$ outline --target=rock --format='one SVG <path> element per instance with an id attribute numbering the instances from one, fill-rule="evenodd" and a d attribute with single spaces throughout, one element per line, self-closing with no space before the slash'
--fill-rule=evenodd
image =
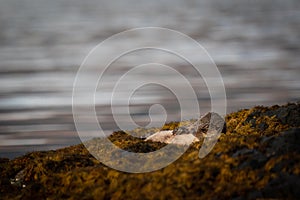
<path id="1" fill-rule="evenodd" d="M 9 159 L 7 158 L 0 158 L 0 164 L 8 163 L 9 161 Z"/>
<path id="2" fill-rule="evenodd" d="M 245 122 L 250 124 L 252 126 L 250 127 L 255 127 L 256 125 L 256 118 L 259 116 L 261 116 L 261 110 L 255 110 L 249 114 L 245 120 Z"/>
<path id="3" fill-rule="evenodd" d="M 57 150 L 44 152 L 33 152 L 12 160 L 0 159 L 0 199 L 122 199 L 234 199 L 238 200 L 247 199 L 300 199 L 300 177 L 300 154 L 299 141 L 300 125 L 298 125 L 299 104 L 289 104 L 280 106 L 265 107 L 261 106 L 232 113 L 226 116 L 227 133 L 221 135 L 210 153 L 204 158 L 199 159 L 199 150 L 208 143 L 195 142 L 191 144 L 185 153 L 177 160 L 164 168 L 148 173 L 127 173 L 118 171 L 107 166 L 94 158 L 82 144 Z M 205 141 L 215 137 L 210 137 L 211 133 L 206 133 L 209 115 L 198 120 L 193 131 L 189 127 L 194 121 L 188 121 L 172 123 L 164 127 L 165 132 L 157 128 L 149 130 L 136 130 L 137 136 L 151 134 L 147 139 L 136 137 L 124 131 L 115 132 L 107 138 L 118 147 L 128 152 L 147 153 L 156 151 L 166 146 L 166 144 L 154 141 L 185 144 L 184 141 L 199 140 L 193 135 L 199 130 Z M 101 152 L 108 149 L 109 154 L 103 154 L 103 159 L 109 160 L 121 152 L 117 150 L 109 151 L 108 147 L 99 145 L 104 138 L 94 138 L 90 143 L 93 150 Z M 150 162 L 146 164 L 156 165 L 160 162 L 159 158 L 156 162 Z M 219 127 L 212 123 L 212 128 L 215 132 Z M 175 147 L 168 155 L 177 150 L 178 145 L 170 145 Z M 124 160 L 117 163 L 121 165 L 128 161 Z M 16 183 L 10 184 L 11 179 Z M 250 127 L 252 122 L 255 127 Z M 180 124 L 184 125 L 176 129 Z M 216 117 L 217 121 L 222 122 Z"/>
<path id="4" fill-rule="evenodd" d="M 263 131 L 268 128 L 268 124 L 267 124 L 264 122 L 263 122 L 259 124 L 258 127 L 260 130 L 261 131 Z"/>
<path id="5" fill-rule="evenodd" d="M 283 173 L 278 175 L 279 176 L 273 180 L 270 181 L 262 191 L 263 196 L 266 198 L 275 198 L 294 199 L 299 199 L 300 195 L 300 191 L 299 189 L 300 185 L 300 181 L 299 177 L 295 175 L 291 175 Z"/>
<path id="6" fill-rule="evenodd" d="M 254 149 L 249 149 L 245 148 L 235 152 L 232 156 L 233 158 L 237 158 L 245 160 L 239 167 L 239 169 L 243 169 L 248 167 L 254 169 L 260 168 L 261 167 L 266 163 L 267 159 L 267 157 L 260 152 Z"/>
<path id="7" fill-rule="evenodd" d="M 298 147 L 297 150 L 300 150 L 300 128 L 292 128 L 280 134 L 280 136 L 282 136 L 284 138 L 285 142 L 291 145 L 294 145 Z"/>
<path id="8" fill-rule="evenodd" d="M 285 125 L 286 124 L 290 126 L 296 127 L 300 127 L 300 104 L 291 103 L 283 106 L 273 106 L 267 109 L 263 107 L 256 107 L 255 110 L 248 115 L 245 121 L 246 123 L 250 123 L 252 127 L 256 127 L 256 124 L 257 118 L 264 117 L 264 116 L 271 117 L 275 116 L 281 123 Z M 264 130 L 269 126 L 265 123 L 260 123 L 262 124 L 258 124 L 258 128 L 263 131 Z"/>
<path id="9" fill-rule="evenodd" d="M 240 156 L 249 155 L 254 153 L 256 151 L 252 149 L 248 149 L 244 148 L 244 149 L 239 150 L 235 152 L 232 156 L 234 158 Z"/>
<path id="10" fill-rule="evenodd" d="M 264 137 L 261 141 L 262 145 L 266 146 L 266 152 L 268 156 L 270 156 L 276 153 L 283 154 L 289 152 L 300 152 L 300 128 L 292 128 L 288 130 L 281 133 L 276 137 L 272 136 L 268 137 Z"/>
<path id="11" fill-rule="evenodd" d="M 15 178 L 11 179 L 11 184 L 14 185 L 18 186 L 19 187 L 25 187 L 24 181 L 26 173 L 26 170 L 24 169 L 20 171 L 16 174 Z"/>
<path id="12" fill-rule="evenodd" d="M 261 192 L 256 190 L 257 191 L 253 191 L 248 194 L 246 199 L 259 199 L 263 198 L 262 193 Z"/>

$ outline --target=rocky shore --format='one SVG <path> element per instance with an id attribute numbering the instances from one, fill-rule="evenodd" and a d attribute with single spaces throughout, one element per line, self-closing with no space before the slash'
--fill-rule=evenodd
<path id="1" fill-rule="evenodd" d="M 193 142 L 185 154 L 172 164 L 160 170 L 149 173 L 133 174 L 117 171 L 102 164 L 91 155 L 82 144 L 61 149 L 55 151 L 33 152 L 11 160 L 4 158 L 0 158 L 0 199 L 237 199 L 262 199 L 266 198 L 287 199 L 300 199 L 300 103 L 290 103 L 282 106 L 264 107 L 260 106 L 228 114 L 225 119 L 226 123 L 226 132 L 222 133 L 212 151 L 204 159 L 199 159 L 198 155 L 203 139 Z M 109 138 L 114 144 L 125 150 L 135 152 L 149 152 L 157 150 L 166 145 L 165 143 L 137 138 L 121 131 L 112 134 Z M 166 124 L 160 130 L 171 132 L 178 127 L 178 122 Z M 151 130 L 134 130 L 147 132 Z M 91 140 L 91 143 L 101 139 Z"/>

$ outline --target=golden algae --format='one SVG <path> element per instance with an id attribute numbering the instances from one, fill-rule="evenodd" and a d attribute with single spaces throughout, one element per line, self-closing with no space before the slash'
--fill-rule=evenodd
<path id="1" fill-rule="evenodd" d="M 226 115 L 226 133 L 222 133 L 212 151 L 202 159 L 198 159 L 198 153 L 203 141 L 193 143 L 185 153 L 177 160 L 165 168 L 149 173 L 133 174 L 117 171 L 102 164 L 91 155 L 82 144 L 53 151 L 33 152 L 12 160 L 0 159 L 0 174 L 1 178 L 0 185 L 1 199 L 30 199 L 34 198 L 43 199 L 142 199 L 225 199 L 242 197 L 247 199 L 266 198 L 284 198 L 297 199 L 300 195 L 298 190 L 300 183 L 300 104 L 288 104 L 281 106 L 264 107 L 259 106 Z M 127 132 L 119 131 L 112 134 L 109 138 L 118 147 L 131 152 L 150 152 L 162 148 L 167 144 L 156 142 L 146 141 L 141 137 L 134 137 Z M 173 130 L 179 126 L 178 121 L 164 125 L 163 130 Z M 157 131 L 162 128 L 153 128 L 152 130 L 138 129 L 134 131 L 143 135 Z M 97 138 L 89 141 L 96 144 L 101 138 Z M 185 122 L 190 123 L 195 121 Z"/>

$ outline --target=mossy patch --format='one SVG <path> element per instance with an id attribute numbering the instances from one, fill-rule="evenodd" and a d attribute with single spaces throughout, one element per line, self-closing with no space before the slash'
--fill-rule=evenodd
<path id="1" fill-rule="evenodd" d="M 107 167 L 91 156 L 82 144 L 54 151 L 40 152 L 34 152 L 12 160 L 0 159 L 0 199 L 7 199 L 122 199 L 228 199 L 242 197 L 249 199 L 264 198 L 281 198 L 298 199 L 300 194 L 298 189 L 300 185 L 300 122 L 300 104 L 288 104 L 283 106 L 261 107 L 256 107 L 239 111 L 226 116 L 227 129 L 226 134 L 222 134 L 211 152 L 204 159 L 199 159 L 198 154 L 202 141 L 192 144 L 183 156 L 168 166 L 160 170 L 148 173 L 136 174 L 124 173 Z M 147 152 L 159 149 L 166 145 L 158 142 L 145 141 L 141 138 L 134 137 L 120 130 L 112 134 L 109 138 L 114 144 L 125 150 L 133 152 Z M 172 130 L 179 126 L 179 122 L 175 122 L 164 125 L 163 130 Z M 134 130 L 147 135 L 147 130 Z M 93 139 L 94 142 L 102 139 Z"/>

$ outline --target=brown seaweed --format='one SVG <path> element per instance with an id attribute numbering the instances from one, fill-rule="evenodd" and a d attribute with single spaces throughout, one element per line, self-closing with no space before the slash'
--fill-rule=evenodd
<path id="1" fill-rule="evenodd" d="M 107 167 L 94 158 L 81 144 L 54 151 L 33 152 L 12 160 L 0 159 L 0 199 L 68 199 L 195 199 L 224 199 L 233 198 L 242 199 L 271 198 L 285 198 L 296 199 L 300 197 L 299 187 L 300 181 L 300 104 L 291 103 L 283 106 L 264 107 L 260 106 L 235 112 L 227 115 L 226 120 L 227 127 L 226 134 L 222 134 L 212 151 L 204 159 L 199 159 L 198 154 L 202 141 L 193 143 L 183 156 L 173 163 L 163 169 L 149 173 L 133 174 L 117 171 Z M 120 131 L 112 134 L 109 138 L 113 143 L 123 149 L 134 152 L 150 152 L 161 148 L 166 145 L 158 142 L 144 141 L 143 139 L 134 137 L 124 132 Z M 164 125 L 163 130 L 174 130 L 180 123 L 175 122 Z"/>

